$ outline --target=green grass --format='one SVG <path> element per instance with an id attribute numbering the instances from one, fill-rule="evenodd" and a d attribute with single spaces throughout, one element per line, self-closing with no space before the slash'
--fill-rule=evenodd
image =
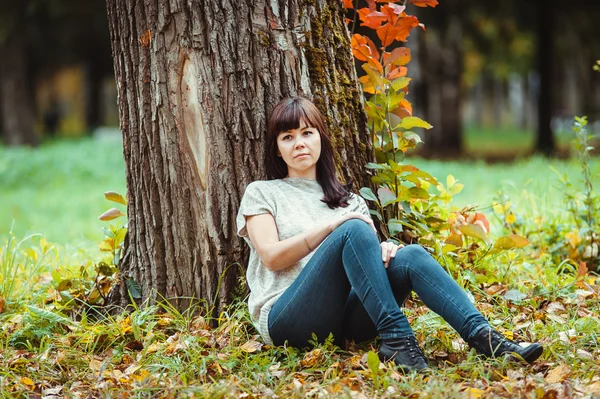
<path id="1" fill-rule="evenodd" d="M 489 207 L 497 193 L 501 191 L 518 200 L 522 199 L 523 193 L 527 192 L 536 197 L 539 205 L 549 209 L 558 207 L 563 200 L 563 195 L 558 183 L 558 176 L 554 171 L 558 171 L 561 175 L 566 173 L 577 188 L 584 185 L 579 182 L 581 172 L 578 160 L 574 159 L 564 160 L 551 160 L 541 157 L 523 158 L 511 163 L 499 163 L 489 164 L 483 161 L 445 161 L 427 160 L 420 158 L 407 158 L 406 162 L 410 163 L 426 171 L 445 184 L 447 175 L 452 175 L 461 183 L 465 185 L 461 193 L 454 197 L 452 203 L 459 208 L 471 204 L 476 204 L 480 207 Z M 592 172 L 596 175 L 600 175 L 600 159 L 594 158 L 592 164 Z"/>
<path id="2" fill-rule="evenodd" d="M 99 242 L 103 237 L 100 229 L 104 223 L 96 218 L 110 206 L 102 194 L 106 191 L 115 191 L 125 194 L 125 171 L 121 145 L 120 141 L 96 141 L 90 138 L 85 139 L 52 141 L 37 149 L 0 147 L 0 233 L 0 242 L 4 240 L 10 230 L 19 238 L 32 233 L 42 233 L 48 241 L 74 247 L 88 247 L 93 243 Z"/>
<path id="3" fill-rule="evenodd" d="M 464 131 L 465 152 L 470 155 L 478 158 L 485 157 L 509 157 L 520 156 L 532 153 L 535 143 L 535 133 L 530 130 L 525 130 L 511 127 L 501 128 L 467 127 Z M 555 134 L 556 143 L 559 151 L 568 151 L 572 137 L 571 133 L 560 132 Z"/>
<path id="4" fill-rule="evenodd" d="M 36 150 L 0 148 L 0 208 L 6 211 L 0 214 L 0 288 L 7 302 L 0 304 L 0 397 L 37 397 L 44 390 L 69 397 L 184 397 L 215 398 L 262 397 L 361 397 L 357 391 L 368 397 L 544 397 L 567 397 L 574 392 L 600 393 L 599 286 L 593 274 L 577 280 L 576 265 L 554 253 L 548 239 L 555 231 L 573 231 L 552 166 L 578 187 L 580 168 L 575 160 L 523 159 L 511 164 L 472 162 L 441 162 L 412 158 L 407 160 L 443 181 L 449 173 L 466 186 L 452 201 L 456 207 L 477 203 L 481 207 L 488 207 L 499 189 L 511 198 L 518 221 L 514 226 L 531 233 L 532 249 L 506 251 L 480 260 L 476 252 L 465 251 L 449 271 L 472 290 L 478 307 L 501 332 L 514 333 L 517 339 L 538 340 L 547 347 L 543 357 L 532 368 L 504 360 L 481 360 L 468 350 L 450 326 L 428 310 L 414 297 L 405 311 L 434 370 L 430 374 L 402 375 L 390 365 L 381 366 L 375 379 L 365 355 L 375 343 L 341 349 L 325 342 L 307 350 L 263 346 L 250 323 L 246 305 L 238 300 L 210 324 L 198 315 L 182 314 L 165 305 L 161 313 L 154 307 L 141 307 L 132 313 L 99 323 L 86 317 L 72 318 L 73 313 L 60 314 L 62 292 L 57 291 L 59 283 L 94 279 L 94 260 L 100 255 L 96 244 L 103 238 L 97 216 L 112 205 L 104 199 L 103 191 L 125 192 L 124 168 L 120 142 L 54 141 Z M 543 239 L 539 239 L 532 219 L 545 214 Z M 526 298 L 515 300 L 503 296 L 507 291 L 518 289 Z M 490 217 L 497 234 L 509 234 L 509 230 Z M 592 160 L 592 170 L 597 176 L 600 171 L 600 159 Z M 24 237 L 30 233 L 40 233 L 45 237 Z"/>

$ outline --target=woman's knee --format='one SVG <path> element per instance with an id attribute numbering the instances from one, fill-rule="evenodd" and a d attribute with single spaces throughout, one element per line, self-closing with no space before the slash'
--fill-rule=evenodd
<path id="1" fill-rule="evenodd" d="M 359 234 L 366 234 L 375 235 L 375 234 L 372 228 L 368 223 L 360 219 L 355 218 L 347 220 L 339 227 L 348 232 Z"/>
<path id="2" fill-rule="evenodd" d="M 402 248 L 397 252 L 393 263 L 407 267 L 413 267 L 411 266 L 422 268 L 427 267 L 434 260 L 431 256 L 421 245 L 416 244 L 412 244 Z"/>
<path id="3" fill-rule="evenodd" d="M 431 256 L 429 254 L 421 245 L 417 244 L 412 244 L 404 247 L 399 250 L 398 253 L 409 258 L 414 258 L 427 257 Z"/>

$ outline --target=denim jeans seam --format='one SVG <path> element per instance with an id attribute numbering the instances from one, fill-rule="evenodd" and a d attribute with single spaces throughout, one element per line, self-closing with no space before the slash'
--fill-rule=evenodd
<path id="1" fill-rule="evenodd" d="M 307 279 L 305 278 L 302 282 L 298 289 L 290 299 L 283 309 L 280 311 L 275 320 L 273 320 L 273 327 L 278 320 L 279 320 L 280 316 L 280 315 L 284 314 L 290 304 L 295 297 L 297 293 L 297 292 L 305 283 Z M 330 240 L 331 242 L 327 244 L 327 247 L 322 248 L 324 247 L 319 248 L 320 253 L 322 249 L 322 253 L 319 258 L 315 259 L 315 263 L 316 262 L 320 261 L 320 257 L 321 259 L 327 251 L 333 244 L 338 237 L 333 238 L 335 239 Z M 270 329 L 270 324 L 267 319 L 267 329 Z M 314 255 L 313 257 L 310 261 L 314 260 Z M 278 302 L 276 301 L 274 305 L 273 306 Z"/>
<path id="2" fill-rule="evenodd" d="M 357 255 L 356 251 L 353 244 L 351 240 L 347 240 L 356 258 L 361 269 L 367 278 L 372 287 L 374 286 L 372 282 L 369 277 L 369 275 L 365 270 Z M 373 292 L 378 301 L 380 305 L 382 310 L 385 310 L 389 318 L 389 310 L 383 306 L 383 301 L 382 303 L 381 299 L 375 289 L 373 289 Z M 402 313 L 400 309 L 399 308 L 399 312 Z M 398 333 L 391 333 L 394 334 L 400 334 Z M 364 307 L 364 302 L 363 305 Z M 378 332 L 379 334 L 379 329 Z"/>

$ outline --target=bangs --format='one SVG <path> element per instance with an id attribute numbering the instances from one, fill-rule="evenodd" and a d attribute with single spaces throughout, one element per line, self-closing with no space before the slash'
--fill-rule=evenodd
<path id="1" fill-rule="evenodd" d="M 311 109 L 307 109 L 302 102 L 294 101 L 282 110 L 274 125 L 274 131 L 277 136 L 282 133 L 295 129 L 299 129 L 304 121 L 304 127 L 320 128 L 320 124 L 318 119 L 318 115 L 314 115 Z"/>

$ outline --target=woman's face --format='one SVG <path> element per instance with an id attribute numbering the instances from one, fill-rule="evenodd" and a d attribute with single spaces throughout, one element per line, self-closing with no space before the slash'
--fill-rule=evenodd
<path id="1" fill-rule="evenodd" d="M 319 131 L 315 128 L 307 126 L 305 122 L 301 121 L 299 128 L 280 133 L 277 138 L 277 145 L 279 154 L 287 164 L 289 177 L 301 177 L 305 178 L 316 179 L 316 165 L 321 153 L 321 139 Z"/>

